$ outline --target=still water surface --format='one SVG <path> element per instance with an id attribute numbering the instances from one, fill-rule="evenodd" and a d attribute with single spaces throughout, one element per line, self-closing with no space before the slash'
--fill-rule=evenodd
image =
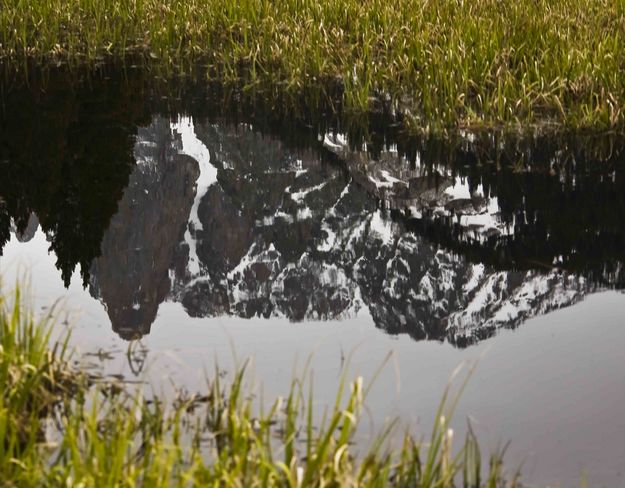
<path id="1" fill-rule="evenodd" d="M 446 382 L 461 360 L 480 360 L 461 402 L 455 425 L 461 436 L 469 417 L 487 449 L 512 441 L 506 457 L 513 468 L 522 463 L 524 480 L 578 487 L 583 472 L 592 486 L 625 486 L 625 381 L 623 269 L 625 254 L 625 143 L 579 136 L 554 139 L 461 136 L 451 141 L 394 139 L 378 127 L 363 137 L 326 127 L 270 129 L 256 117 L 211 115 L 203 105 L 153 104 L 154 96 L 108 80 L 70 91 L 52 85 L 44 95 L 21 89 L 4 99 L 0 141 L 0 266 L 5 285 L 27 270 L 32 280 L 36 307 L 46 307 L 61 296 L 75 326 L 74 340 L 86 363 L 96 361 L 90 353 L 106 350 L 105 371 L 195 390 L 216 359 L 226 368 L 232 367 L 233 355 L 254 357 L 254 371 L 268 398 L 286 392 L 295 366 L 312 354 L 318 405 L 330 402 L 347 355 L 352 374 L 371 377 L 390 350 L 395 356 L 377 381 L 368 402 L 374 426 L 398 416 L 416 432 L 427 433 Z"/>

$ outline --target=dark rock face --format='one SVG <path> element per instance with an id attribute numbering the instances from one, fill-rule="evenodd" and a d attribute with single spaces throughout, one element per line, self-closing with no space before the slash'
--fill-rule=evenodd
<path id="1" fill-rule="evenodd" d="M 166 298 L 170 290 L 169 272 L 180 244 L 194 195 L 193 183 L 197 177 L 197 163 L 187 156 L 177 154 L 179 143 L 173 138 L 168 119 L 157 119 L 147 128 L 139 131 L 135 152 L 137 163 L 119 204 L 117 214 L 113 217 L 101 243 L 101 254 L 92 264 L 90 272 L 92 276 L 91 287 L 92 294 L 104 302 L 114 330 L 122 337 L 129 339 L 149 333 L 160 303 Z"/>
<path id="2" fill-rule="evenodd" d="M 35 213 L 31 213 L 31 214 L 23 231 L 16 229 L 16 235 L 17 239 L 21 242 L 28 242 L 34 237 L 36 232 L 39 227 L 39 219 Z"/>

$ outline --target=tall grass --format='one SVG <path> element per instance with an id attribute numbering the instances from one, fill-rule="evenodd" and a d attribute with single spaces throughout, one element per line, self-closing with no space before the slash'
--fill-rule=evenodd
<path id="1" fill-rule="evenodd" d="M 407 112 L 415 130 L 430 131 L 459 127 L 516 126 L 555 124 L 579 128 L 624 128 L 625 79 L 622 75 L 625 64 L 625 2 L 621 0 L 355 0 L 83 0 L 0 0 L 0 59 L 13 66 L 59 62 L 76 64 L 94 63 L 106 57 L 138 59 L 140 64 L 158 66 L 168 73 L 193 72 L 269 99 L 312 109 L 338 92 L 346 109 L 357 113 L 389 100 L 396 109 Z"/>
<path id="2" fill-rule="evenodd" d="M 9 300 L 2 298 L 0 310 L 0 476 L 6 486 L 156 487 L 183 486 L 276 486 L 285 487 L 338 486 L 402 486 L 441 487 L 516 486 L 516 476 L 506 478 L 499 455 L 491 456 L 489 469 L 482 466 L 480 450 L 474 435 L 470 433 L 463 445 L 454 448 L 449 422 L 459 396 L 446 389 L 430 439 L 424 442 L 406 433 L 400 448 L 394 449 L 390 441 L 394 427 L 392 423 L 366 447 L 354 442 L 368 390 L 360 377 L 348 385 L 343 376 L 334 404 L 320 420 L 314 417 L 312 381 L 294 381 L 287 398 L 275 400 L 267 410 L 256 400 L 245 376 L 245 365 L 237 369 L 231 379 L 225 383 L 217 373 L 201 394 L 181 396 L 168 404 L 129 386 L 100 382 L 93 385 L 77 372 L 67 348 L 67 333 L 58 341 L 52 340 L 53 324 L 50 314 L 39 322 L 35 321 L 18 290 Z"/>
<path id="3" fill-rule="evenodd" d="M 40 450 L 47 443 L 44 435 L 46 419 L 50 417 L 61 401 L 77 389 L 81 383 L 78 375 L 72 375 L 69 366 L 70 355 L 67 349 L 68 334 L 51 344 L 51 335 L 53 331 L 51 313 L 36 321 L 26 305 L 18 286 L 11 301 L 0 295 L 0 479 L 12 481 L 16 484 L 33 485 L 41 475 Z"/>

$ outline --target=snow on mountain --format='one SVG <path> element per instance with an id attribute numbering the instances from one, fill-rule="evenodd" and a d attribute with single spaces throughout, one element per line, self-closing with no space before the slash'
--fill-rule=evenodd
<path id="1" fill-rule="evenodd" d="M 188 117 L 180 117 L 177 122 L 171 124 L 171 129 L 181 136 L 181 146 L 180 153 L 185 154 L 193 158 L 198 163 L 199 171 L 199 175 L 195 183 L 195 197 L 189 217 L 189 221 L 185 233 L 185 241 L 189 247 L 189 258 L 188 269 L 191 276 L 197 276 L 200 272 L 200 264 L 197 255 L 196 242 L 193 237 L 198 231 L 202 231 L 203 227 L 198 215 L 198 210 L 200 202 L 207 192 L 209 187 L 217 181 L 217 168 L 211 165 L 210 160 L 210 153 L 203 143 L 197 139 L 194 131 L 194 127 L 192 119 Z"/>

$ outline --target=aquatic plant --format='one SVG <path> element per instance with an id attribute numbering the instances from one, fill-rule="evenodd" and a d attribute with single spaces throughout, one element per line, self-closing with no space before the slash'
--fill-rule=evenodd
<path id="1" fill-rule="evenodd" d="M 53 312 L 36 322 L 19 290 L 9 300 L 3 298 L 0 303 L 0 389 L 0 474 L 5 486 L 59 486 L 110 487 L 211 485 L 228 486 L 423 486 L 517 486 L 517 476 L 506 478 L 499 453 L 490 457 L 490 467 L 482 467 L 480 449 L 471 431 L 461 447 L 455 449 L 449 423 L 460 394 L 446 388 L 430 438 L 425 443 L 406 433 L 399 449 L 393 449 L 390 440 L 396 423 L 390 423 L 367 447 L 353 443 L 369 389 L 359 377 L 348 385 L 344 374 L 334 404 L 318 422 L 314 417 L 312 381 L 294 380 L 287 398 L 275 400 L 267 411 L 253 395 L 245 376 L 246 364 L 237 369 L 230 381 L 224 383 L 219 370 L 202 394 L 180 395 L 170 405 L 141 389 L 102 380 L 93 382 L 78 371 L 67 346 L 69 333 L 65 331 L 54 340 Z"/>
<path id="2" fill-rule="evenodd" d="M 625 61 L 624 40 L 625 2 L 604 0 L 395 0 L 287 0 L 276 2 L 265 0 L 53 0 L 0 0 L 0 61 L 24 71 L 34 64 L 68 63 L 72 66 L 97 63 L 107 58 L 132 60 L 129 64 L 158 67 L 162 74 L 183 73 L 218 81 L 277 104 L 312 111 L 322 103 L 338 103 L 356 114 L 386 103 L 407 114 L 411 127 L 418 131 L 437 131 L 460 127 L 552 125 L 597 129 L 624 128 L 625 83 L 622 72 Z"/>

